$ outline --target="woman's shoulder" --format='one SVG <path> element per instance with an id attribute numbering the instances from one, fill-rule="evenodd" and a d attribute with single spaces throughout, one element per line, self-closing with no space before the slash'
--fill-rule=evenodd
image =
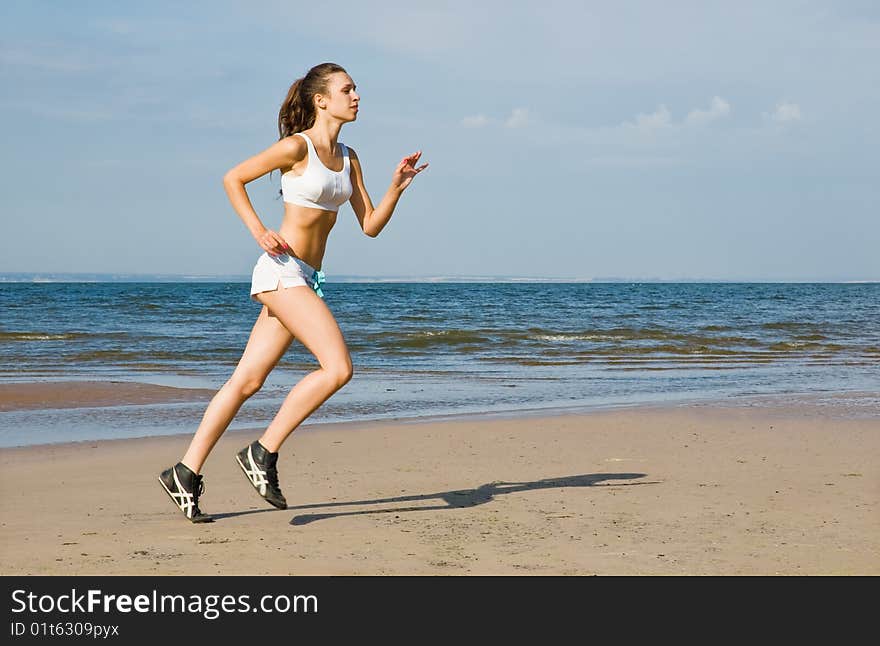
<path id="1" fill-rule="evenodd" d="M 299 136 L 296 134 L 292 134 L 279 140 L 276 145 L 280 146 L 287 155 L 295 159 L 302 159 L 307 153 L 308 149 L 307 144 L 303 137 Z"/>

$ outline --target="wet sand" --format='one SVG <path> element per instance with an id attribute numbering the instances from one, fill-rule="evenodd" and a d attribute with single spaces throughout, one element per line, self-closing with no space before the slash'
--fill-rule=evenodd
<path id="1" fill-rule="evenodd" d="M 216 391 L 207 389 L 173 387 L 146 383 L 119 381 L 60 381 L 58 382 L 0 383 L 0 412 L 49 408 L 68 408 L 114 406 L 130 404 L 146 404 L 185 401 L 209 401 Z"/>

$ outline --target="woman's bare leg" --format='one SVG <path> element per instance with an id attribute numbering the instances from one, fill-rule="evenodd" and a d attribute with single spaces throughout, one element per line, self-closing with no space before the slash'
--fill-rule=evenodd
<path id="1" fill-rule="evenodd" d="M 259 390 L 268 375 L 289 347 L 294 337 L 278 319 L 270 315 L 265 305 L 258 316 L 243 354 L 231 377 L 214 396 L 208 407 L 185 455 L 181 461 L 195 473 L 199 473 L 208 455 L 219 438 L 225 431 L 244 402 Z"/>
<path id="2" fill-rule="evenodd" d="M 350 356 L 342 334 L 332 313 L 322 299 L 309 287 L 298 286 L 258 294 L 257 298 L 269 308 L 269 316 L 277 320 L 314 355 L 320 364 L 320 368 L 303 377 L 288 394 L 278 412 L 258 442 L 270 452 L 276 452 L 284 441 L 301 422 L 352 378 L 352 366 Z"/>

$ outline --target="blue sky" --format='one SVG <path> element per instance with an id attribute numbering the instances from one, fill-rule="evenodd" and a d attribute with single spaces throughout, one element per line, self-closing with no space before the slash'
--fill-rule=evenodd
<path id="1" fill-rule="evenodd" d="M 362 235 L 349 205 L 342 207 L 324 259 L 326 275 L 435 276 L 627 277 L 786 280 L 880 280 L 880 13 L 875 2 L 486 2 L 313 2 L 73 3 L 5 0 L 0 11 L 0 120 L 3 143 L 0 272 L 84 272 L 247 275 L 261 252 L 229 204 L 220 181 L 228 169 L 277 140 L 277 110 L 290 84 L 316 63 L 333 60 L 347 68 L 363 97 L 358 122 L 344 126 L 340 139 L 359 151 L 371 197 L 378 204 L 399 158 L 420 148 L 430 166 L 405 193 L 387 229 L 375 240 Z M 247 185 L 253 204 L 266 225 L 277 230 L 283 212 L 276 172 Z"/>

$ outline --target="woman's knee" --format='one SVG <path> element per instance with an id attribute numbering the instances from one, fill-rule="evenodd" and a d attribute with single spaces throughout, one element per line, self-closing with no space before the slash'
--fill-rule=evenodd
<path id="1" fill-rule="evenodd" d="M 260 390 L 263 384 L 264 380 L 256 377 L 233 377 L 227 382 L 227 386 L 231 388 L 235 393 L 241 397 L 246 399 L 250 397 Z"/>
<path id="2" fill-rule="evenodd" d="M 337 389 L 341 388 L 350 381 L 353 375 L 353 367 L 349 356 L 343 360 L 339 360 L 322 368 L 329 375 L 334 387 Z"/>

